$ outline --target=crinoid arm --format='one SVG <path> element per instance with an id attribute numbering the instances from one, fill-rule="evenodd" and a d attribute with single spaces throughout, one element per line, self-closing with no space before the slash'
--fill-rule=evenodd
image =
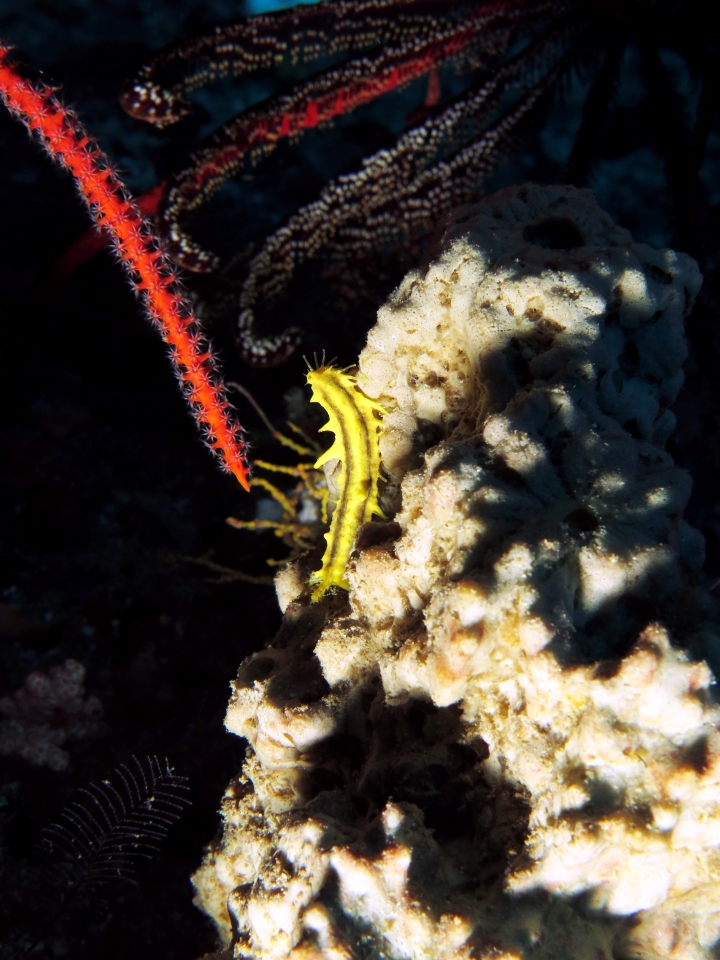
<path id="1" fill-rule="evenodd" d="M 296 66 L 340 54 L 367 51 L 420 33 L 440 17 L 448 15 L 446 0 L 336 0 L 315 5 L 298 5 L 286 10 L 245 18 L 216 27 L 212 32 L 187 38 L 164 47 L 123 86 L 120 96 L 121 106 L 131 115 L 161 128 L 176 123 L 193 109 L 187 94 L 226 76 L 238 76 L 271 70 L 282 65 Z M 473 6 L 468 0 L 461 0 L 457 7 Z M 489 10 L 504 4 L 489 3 Z"/>
<path id="2" fill-rule="evenodd" d="M 331 180 L 317 199 L 302 207 L 266 239 L 252 260 L 240 296 L 240 312 L 236 340 L 242 359 L 252 367 L 273 367 L 285 362 L 302 339 L 296 326 L 278 330 L 272 320 L 279 304 L 288 301 L 288 293 L 301 267 L 313 259 L 322 263 L 327 273 L 357 275 L 359 265 L 377 262 L 378 253 L 391 250 L 406 269 L 423 241 L 448 209 L 477 199 L 496 163 L 514 149 L 545 95 L 552 89 L 570 54 L 584 43 L 588 22 L 569 15 L 536 41 L 526 46 L 491 76 L 435 112 L 426 121 L 402 134 L 393 145 L 364 159 L 358 169 Z M 516 101 L 508 110 L 505 105 L 508 88 L 516 91 Z M 358 280 L 355 293 L 363 286 Z"/>
<path id="3" fill-rule="evenodd" d="M 122 89 L 121 104 L 130 115 L 164 128 L 192 111 L 188 93 L 227 75 L 240 76 L 302 65 L 304 71 L 317 67 L 319 72 L 249 109 L 198 144 L 185 165 L 167 180 L 157 211 L 158 230 L 172 255 L 185 269 L 201 273 L 214 271 L 220 263 L 214 253 L 205 249 L 189 234 L 187 221 L 230 177 L 269 155 L 283 139 L 297 139 L 307 131 L 322 127 L 387 93 L 404 88 L 415 79 L 449 63 L 460 69 L 488 64 L 504 52 L 514 34 L 550 13 L 560 12 L 573 0 L 535 0 L 476 3 L 468 0 L 340 0 L 242 20 L 217 28 L 213 33 L 181 41 L 162 50 Z M 278 339 L 271 352 L 253 357 L 256 365 L 271 365 L 269 357 L 280 363 L 298 344 L 287 337 Z M 327 60 L 344 55 L 348 58 L 327 69 Z"/>

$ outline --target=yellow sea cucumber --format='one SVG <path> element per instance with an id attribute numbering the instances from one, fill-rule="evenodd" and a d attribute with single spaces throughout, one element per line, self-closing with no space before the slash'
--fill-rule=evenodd
<path id="1" fill-rule="evenodd" d="M 313 391 L 310 401 L 321 404 L 330 418 L 320 430 L 335 432 L 335 442 L 315 463 L 316 470 L 332 459 L 339 459 L 343 465 L 338 482 L 339 492 L 329 531 L 325 535 L 327 545 L 321 569 L 314 574 L 310 582 L 317 585 L 312 595 L 313 602 L 318 601 L 332 585 L 348 589 L 345 572 L 358 529 L 375 514 L 383 516 L 377 500 L 380 475 L 379 437 L 382 431 L 382 421 L 378 418 L 386 412 L 378 403 L 363 394 L 354 377 L 331 366 L 323 365 L 308 372 L 307 381 Z"/>

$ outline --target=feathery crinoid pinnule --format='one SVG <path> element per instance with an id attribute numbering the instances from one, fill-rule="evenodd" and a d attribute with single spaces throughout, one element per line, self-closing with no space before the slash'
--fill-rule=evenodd
<path id="1" fill-rule="evenodd" d="M 189 92 L 216 79 L 290 67 L 316 71 L 290 88 L 249 109 L 204 140 L 165 185 L 158 209 L 158 229 L 183 267 L 199 273 L 216 270 L 220 260 L 188 233 L 188 220 L 229 178 L 268 155 L 285 139 L 293 140 L 423 76 L 431 76 L 425 108 L 394 145 L 366 157 L 358 168 L 331 181 L 317 200 L 303 207 L 265 241 L 252 260 L 242 292 L 237 342 L 242 356 L 251 366 L 270 367 L 284 362 L 301 342 L 301 331 L 293 326 L 279 328 L 274 316 L 299 266 L 319 257 L 330 271 L 353 274 L 354 266 L 387 250 L 398 256 L 404 270 L 411 252 L 449 206 L 477 197 L 497 158 L 513 148 L 524 121 L 551 87 L 571 54 L 584 41 L 591 21 L 582 5 L 573 0 L 503 0 L 448 3 L 435 0 L 339 0 L 246 19 L 216 29 L 214 33 L 176 43 L 162 51 L 122 88 L 121 104 L 131 115 L 165 128 L 190 112 Z M 447 67 L 470 76 L 461 94 L 441 103 L 437 71 Z"/>

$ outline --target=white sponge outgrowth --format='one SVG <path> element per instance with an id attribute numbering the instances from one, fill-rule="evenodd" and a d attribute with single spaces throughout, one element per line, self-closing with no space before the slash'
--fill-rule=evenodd
<path id="1" fill-rule="evenodd" d="M 227 716 L 227 728 L 249 741 L 248 760 L 223 801 L 224 828 L 195 878 L 199 899 L 239 958 L 386 958 L 398 960 L 661 960 L 711 960 L 720 941 L 720 711 L 713 696 L 720 644 L 713 602 L 697 584 L 703 540 L 682 518 L 692 485 L 664 448 L 675 423 L 670 408 L 682 383 L 683 323 L 701 283 L 696 264 L 687 256 L 637 245 L 599 209 L 587 190 L 529 185 L 504 191 L 449 218 L 440 248 L 425 270 L 409 275 L 382 309 L 360 359 L 359 384 L 388 411 L 381 443 L 387 478 L 384 508 L 394 521 L 368 524 L 360 533 L 347 575 L 350 588 L 313 605 L 303 587 L 302 561 L 283 581 L 286 614 L 273 646 L 242 663 Z"/>

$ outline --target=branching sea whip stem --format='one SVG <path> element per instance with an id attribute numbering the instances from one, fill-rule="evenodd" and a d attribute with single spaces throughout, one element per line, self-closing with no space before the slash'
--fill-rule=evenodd
<path id="1" fill-rule="evenodd" d="M 71 173 L 95 223 L 110 233 L 115 250 L 148 314 L 169 347 L 170 356 L 184 395 L 208 445 L 216 455 L 225 469 L 234 474 L 244 488 L 248 489 L 249 465 L 242 430 L 227 399 L 215 358 L 200 329 L 191 304 L 181 293 L 177 271 L 167 258 L 152 228 L 141 216 L 124 185 L 99 147 L 88 135 L 74 113 L 63 105 L 51 88 L 35 84 L 24 78 L 9 58 L 10 48 L 0 43 L 0 97 L 10 112 L 38 137 L 54 161 Z"/>

